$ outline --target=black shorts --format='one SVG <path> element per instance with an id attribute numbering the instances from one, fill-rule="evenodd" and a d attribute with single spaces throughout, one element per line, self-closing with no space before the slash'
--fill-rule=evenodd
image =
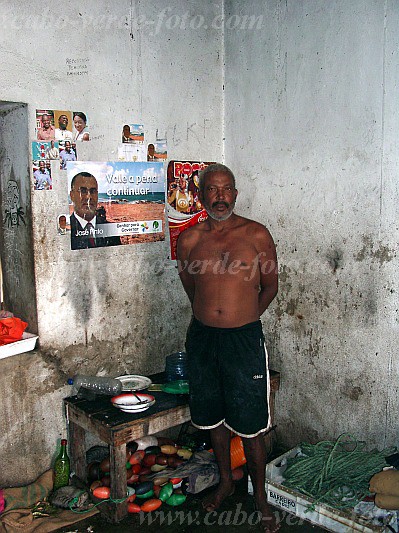
<path id="1" fill-rule="evenodd" d="M 212 429 L 223 423 L 237 434 L 244 437 L 253 437 L 267 430 L 271 425 L 268 402 L 270 386 L 266 351 L 264 345 L 264 339 L 260 320 L 237 328 L 217 328 L 204 325 L 193 317 L 187 333 L 186 345 L 190 390 L 190 404 L 191 418 L 193 425 L 201 429 Z"/>

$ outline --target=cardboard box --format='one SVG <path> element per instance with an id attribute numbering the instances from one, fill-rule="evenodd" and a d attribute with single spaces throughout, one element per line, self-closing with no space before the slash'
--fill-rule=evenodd
<path id="1" fill-rule="evenodd" d="M 360 532 L 366 533 L 381 532 L 387 533 L 393 530 L 384 526 L 374 525 L 364 518 L 349 511 L 341 511 L 324 504 L 315 504 L 315 511 L 308 511 L 308 506 L 313 503 L 313 499 L 297 491 L 282 485 L 284 472 L 287 466 L 287 458 L 294 457 L 300 452 L 300 448 L 296 447 L 267 464 L 266 469 L 266 490 L 268 502 L 275 507 L 314 524 L 333 532 L 339 533 Z M 253 490 L 251 482 L 249 481 L 248 492 L 252 494 Z"/>

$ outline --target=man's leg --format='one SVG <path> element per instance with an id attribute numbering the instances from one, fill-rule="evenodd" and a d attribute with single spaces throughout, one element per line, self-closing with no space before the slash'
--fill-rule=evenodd
<path id="1" fill-rule="evenodd" d="M 208 511 L 212 511 L 218 509 L 224 499 L 233 494 L 234 490 L 234 483 L 231 476 L 230 442 L 230 432 L 223 423 L 210 431 L 212 445 L 219 469 L 220 477 L 220 481 L 218 487 L 208 496 L 202 502 L 203 507 Z"/>
<path id="2" fill-rule="evenodd" d="M 265 532 L 273 532 L 278 531 L 279 527 L 272 509 L 268 503 L 265 490 L 265 472 L 267 456 L 265 443 L 263 433 L 253 438 L 243 438 L 244 449 L 249 473 L 253 486 L 256 506 L 262 515 L 262 522 Z"/>

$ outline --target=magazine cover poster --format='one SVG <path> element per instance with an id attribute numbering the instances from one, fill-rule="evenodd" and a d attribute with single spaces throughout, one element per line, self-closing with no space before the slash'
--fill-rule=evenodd
<path id="1" fill-rule="evenodd" d="M 176 259 L 176 249 L 178 237 L 182 231 L 206 219 L 208 215 L 203 208 L 199 199 L 198 176 L 199 172 L 214 162 L 184 161 L 170 161 L 167 170 L 167 209 L 171 251 L 171 259 Z"/>
<path id="2" fill-rule="evenodd" d="M 77 161 L 67 163 L 67 171 L 69 198 L 71 249 L 84 249 L 164 240 L 165 192 L 164 164 L 156 162 L 99 162 Z"/>

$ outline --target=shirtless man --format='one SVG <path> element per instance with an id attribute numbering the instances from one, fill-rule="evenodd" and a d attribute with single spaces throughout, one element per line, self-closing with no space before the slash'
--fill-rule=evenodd
<path id="1" fill-rule="evenodd" d="M 207 220 L 181 233 L 178 241 L 177 252 L 180 278 L 192 305 L 193 316 L 187 335 L 186 349 L 189 361 L 190 391 L 190 406 L 192 422 L 196 427 L 210 430 L 213 449 L 219 466 L 220 482 L 217 488 L 202 504 L 209 512 L 218 509 L 224 499 L 234 492 L 230 463 L 230 429 L 242 437 L 249 472 L 253 484 L 256 507 L 262 513 L 262 524 L 266 531 L 273 532 L 279 529 L 266 498 L 265 489 L 266 450 L 263 435 L 270 425 L 267 397 L 268 373 L 260 317 L 276 295 L 278 287 L 276 249 L 269 231 L 261 224 L 237 215 L 233 211 L 237 195 L 234 175 L 225 165 L 215 164 L 207 167 L 200 173 L 199 190 L 200 201 L 208 213 Z"/>

